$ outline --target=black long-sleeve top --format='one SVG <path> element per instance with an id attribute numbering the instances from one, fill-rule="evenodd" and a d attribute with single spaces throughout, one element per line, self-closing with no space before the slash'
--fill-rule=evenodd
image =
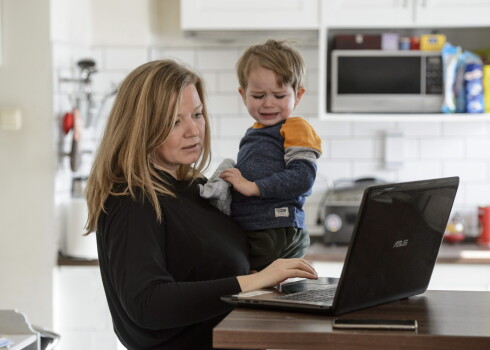
<path id="1" fill-rule="evenodd" d="M 220 296 L 240 292 L 240 287 L 236 276 L 248 274 L 249 268 L 246 237 L 232 219 L 222 213 L 200 197 L 197 182 L 189 186 L 188 182 L 176 180 L 162 172 L 173 184 L 178 198 L 160 196 L 159 201 L 163 214 L 162 222 L 158 222 L 154 208 L 149 200 L 134 200 L 129 196 L 110 196 L 105 203 L 107 214 L 102 214 L 98 222 L 97 237 L 99 261 L 102 279 L 116 334 L 122 343 L 129 349 L 212 349 L 212 329 L 232 308 L 220 300 Z"/>

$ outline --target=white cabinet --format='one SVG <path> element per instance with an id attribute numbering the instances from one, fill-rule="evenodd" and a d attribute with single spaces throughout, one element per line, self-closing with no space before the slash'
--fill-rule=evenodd
<path id="1" fill-rule="evenodd" d="M 490 26 L 490 0 L 417 0 L 418 4 L 416 10 L 416 23 L 420 26 L 442 26 L 446 27 L 455 26 L 467 27 Z"/>
<path id="2" fill-rule="evenodd" d="M 371 28 L 394 27 L 452 27 L 462 26 L 467 27 L 490 26 L 490 1 L 486 0 L 323 0 L 321 4 L 322 8 L 323 25 L 333 28 Z"/>
<path id="3" fill-rule="evenodd" d="M 413 0 L 324 0 L 321 2 L 322 12 L 322 24 L 328 27 L 343 28 L 366 28 L 405 25 L 411 25 L 413 22 L 413 12 L 415 4 Z"/>
<path id="4" fill-rule="evenodd" d="M 484 291 L 490 291 L 490 266 L 487 264 L 459 264 L 437 263 L 434 269 L 428 289 L 449 290 L 461 290 Z"/>
<path id="5" fill-rule="evenodd" d="M 436 263 L 430 282 L 428 290 L 459 290 L 482 291 L 490 291 L 490 266 L 487 264 L 464 264 L 442 263 Z M 343 262 L 321 261 L 314 261 L 313 266 L 320 276 L 340 277 L 342 270 Z"/>
<path id="6" fill-rule="evenodd" d="M 276 30 L 319 29 L 318 0 L 254 0 L 240 1 L 218 0 L 181 0 L 181 28 L 184 30 Z"/>

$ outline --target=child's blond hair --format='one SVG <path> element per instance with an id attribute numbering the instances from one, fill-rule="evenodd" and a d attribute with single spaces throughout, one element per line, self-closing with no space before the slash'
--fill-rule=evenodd
<path id="1" fill-rule="evenodd" d="M 291 85 L 295 92 L 298 88 L 303 87 L 303 82 L 305 74 L 305 64 L 300 54 L 289 42 L 285 41 L 268 40 L 263 44 L 255 45 L 248 48 L 239 59 L 236 65 L 236 69 L 240 87 L 246 90 L 248 83 L 248 75 L 251 69 L 257 67 L 262 67 L 273 71 L 276 76 L 278 86 Z"/>

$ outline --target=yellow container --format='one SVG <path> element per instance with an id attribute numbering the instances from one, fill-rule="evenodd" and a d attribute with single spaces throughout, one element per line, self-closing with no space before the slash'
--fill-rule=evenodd
<path id="1" fill-rule="evenodd" d="M 443 47 L 446 42 L 446 36 L 443 34 L 423 34 L 420 38 L 420 50 L 423 51 L 441 51 Z"/>
<path id="2" fill-rule="evenodd" d="M 484 105 L 484 109 L 485 113 L 490 113 L 490 64 L 489 66 L 488 64 L 483 66 L 483 87 Z"/>

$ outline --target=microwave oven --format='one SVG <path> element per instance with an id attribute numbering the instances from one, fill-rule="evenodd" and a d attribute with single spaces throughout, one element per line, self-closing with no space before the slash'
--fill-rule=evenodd
<path id="1" fill-rule="evenodd" d="M 410 50 L 389 51 L 377 50 L 333 50 L 331 54 L 330 87 L 330 112 L 338 112 L 369 113 L 373 112 L 388 113 L 429 113 L 440 112 L 443 100 L 443 66 L 441 52 Z"/>

